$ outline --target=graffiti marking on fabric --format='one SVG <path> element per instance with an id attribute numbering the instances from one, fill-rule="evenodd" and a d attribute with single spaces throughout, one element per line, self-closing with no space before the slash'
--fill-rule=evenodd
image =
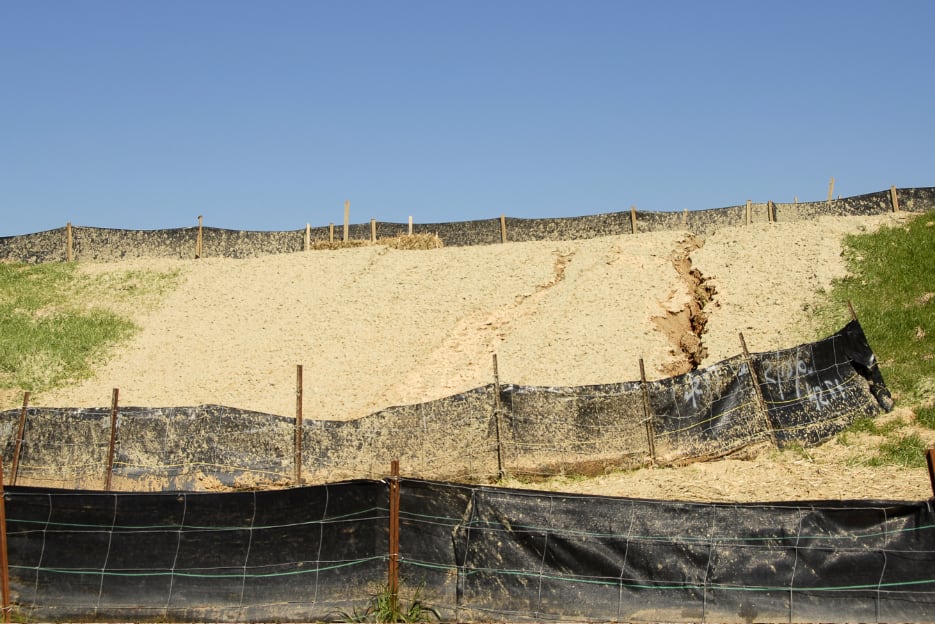
<path id="1" fill-rule="evenodd" d="M 775 387 L 780 400 L 785 401 L 787 389 L 792 389 L 796 400 L 807 399 L 818 409 L 829 406 L 833 397 L 844 394 L 842 379 L 835 375 L 830 379 L 821 380 L 812 362 L 800 355 L 790 355 L 777 361 L 767 360 L 763 362 L 763 379 L 764 383 Z M 810 379 L 814 378 L 814 384 Z"/>

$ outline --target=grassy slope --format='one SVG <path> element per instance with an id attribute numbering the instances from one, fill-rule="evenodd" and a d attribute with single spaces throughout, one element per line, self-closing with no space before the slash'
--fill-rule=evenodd
<path id="1" fill-rule="evenodd" d="M 852 235 L 845 239 L 845 255 L 850 275 L 835 284 L 818 313 L 817 335 L 826 335 L 833 331 L 837 321 L 833 312 L 852 302 L 897 405 L 912 409 L 917 426 L 935 429 L 935 210 L 916 217 L 903 226 L 886 228 L 871 234 Z M 874 455 L 865 459 L 868 465 L 894 464 L 912 466 L 924 466 L 924 441 L 911 426 L 857 422 L 842 438 L 846 441 L 851 433 L 866 433 L 885 437 Z"/>
<path id="2" fill-rule="evenodd" d="M 90 376 L 95 361 L 105 356 L 108 348 L 130 337 L 138 329 L 131 320 L 113 310 L 114 306 L 142 304 L 172 286 L 178 274 L 143 271 L 128 271 L 98 275 L 83 274 L 75 264 L 53 264 L 31 265 L 0 263 L 0 389 L 39 392 Z"/>

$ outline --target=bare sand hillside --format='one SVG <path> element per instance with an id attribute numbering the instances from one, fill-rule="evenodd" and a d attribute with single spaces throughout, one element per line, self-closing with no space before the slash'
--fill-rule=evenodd
<path id="1" fill-rule="evenodd" d="M 675 374 L 695 363 L 707 365 L 740 352 L 739 331 L 753 352 L 789 347 L 812 338 L 804 327 L 816 293 L 844 274 L 840 240 L 847 233 L 870 230 L 901 218 L 888 216 L 826 218 L 814 221 L 727 228 L 704 239 L 680 232 L 650 233 L 565 242 L 542 242 L 419 251 L 392 250 L 382 246 L 289 254 L 252 259 L 136 260 L 118 264 L 86 264 L 85 271 L 111 271 L 140 267 L 181 270 L 180 285 L 152 310 L 132 312 L 142 329 L 86 382 L 35 397 L 31 404 L 55 406 L 107 406 L 112 388 L 120 388 L 121 405 L 173 406 L 215 403 L 283 415 L 294 414 L 296 365 L 304 365 L 305 418 L 352 419 L 388 406 L 434 399 L 491 382 L 493 353 L 497 354 L 502 382 L 538 385 L 579 385 L 638 379 L 641 356 L 651 379 Z M 847 465 L 848 450 L 832 443 L 804 454 L 764 450 L 748 460 L 730 460 L 678 469 L 654 469 L 573 482 L 558 480 L 538 487 L 618 495 L 719 500 L 838 498 L 923 498 L 930 495 L 926 471 L 856 469 Z M 705 327 L 699 338 L 691 328 Z"/>

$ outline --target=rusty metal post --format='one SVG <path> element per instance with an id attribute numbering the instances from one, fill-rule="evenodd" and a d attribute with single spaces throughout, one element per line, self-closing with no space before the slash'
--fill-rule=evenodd
<path id="1" fill-rule="evenodd" d="M 112 395 L 111 428 L 108 457 L 105 485 L 105 491 L 111 491 L 113 468 L 115 453 L 118 407 L 118 400 L 119 392 L 118 388 L 114 388 Z"/>
<path id="2" fill-rule="evenodd" d="M 21 454 L 25 428 L 28 404 L 31 392 L 27 391 L 24 394 L 23 403 L 20 416 L 13 458 L 11 481 L 11 485 L 15 486 L 18 474 L 18 467 Z"/>
<path id="3" fill-rule="evenodd" d="M 391 460 L 391 475 L 389 481 L 389 553 L 388 586 L 390 605 L 390 611 L 395 622 L 395 616 L 398 612 L 399 574 L 399 513 L 400 509 L 399 460 Z"/>
<path id="4" fill-rule="evenodd" d="M 0 582 L 0 594 L 2 598 L 3 621 L 7 624 L 11 622 L 10 588 L 9 575 L 9 569 L 5 504 L 5 494 L 3 486 L 3 477 L 2 458 L 0 458 Z"/>
<path id="5" fill-rule="evenodd" d="M 297 365 L 296 380 L 296 414 L 295 423 L 294 456 L 295 483 L 301 484 L 302 480 L 302 454 L 303 432 L 303 368 L 301 364 Z"/>
<path id="6" fill-rule="evenodd" d="M 649 449 L 652 462 L 655 464 L 656 457 L 654 443 L 654 427 L 652 419 L 653 417 L 651 410 L 649 398 L 649 394 L 646 377 L 643 357 L 639 360 L 644 417 L 646 424 L 646 430 Z"/>
<path id="7" fill-rule="evenodd" d="M 926 453 L 926 457 L 930 481 L 933 493 L 933 497 L 935 497 L 935 448 L 929 448 Z"/>

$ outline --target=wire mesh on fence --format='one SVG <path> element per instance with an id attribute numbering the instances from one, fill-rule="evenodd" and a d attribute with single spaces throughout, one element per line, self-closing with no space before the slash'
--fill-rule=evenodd
<path id="1" fill-rule="evenodd" d="M 792 503 L 712 504 L 600 497 L 401 479 L 398 525 L 402 608 L 417 598 L 424 617 L 446 621 L 737 621 L 844 622 L 931 621 L 935 615 L 935 514 L 931 502 L 823 501 Z M 281 490 L 219 493 L 106 493 L 12 487 L 5 493 L 13 609 L 16 618 L 44 620 L 197 621 L 320 621 L 369 617 L 388 584 L 390 518 L 387 481 L 357 481 Z"/>

